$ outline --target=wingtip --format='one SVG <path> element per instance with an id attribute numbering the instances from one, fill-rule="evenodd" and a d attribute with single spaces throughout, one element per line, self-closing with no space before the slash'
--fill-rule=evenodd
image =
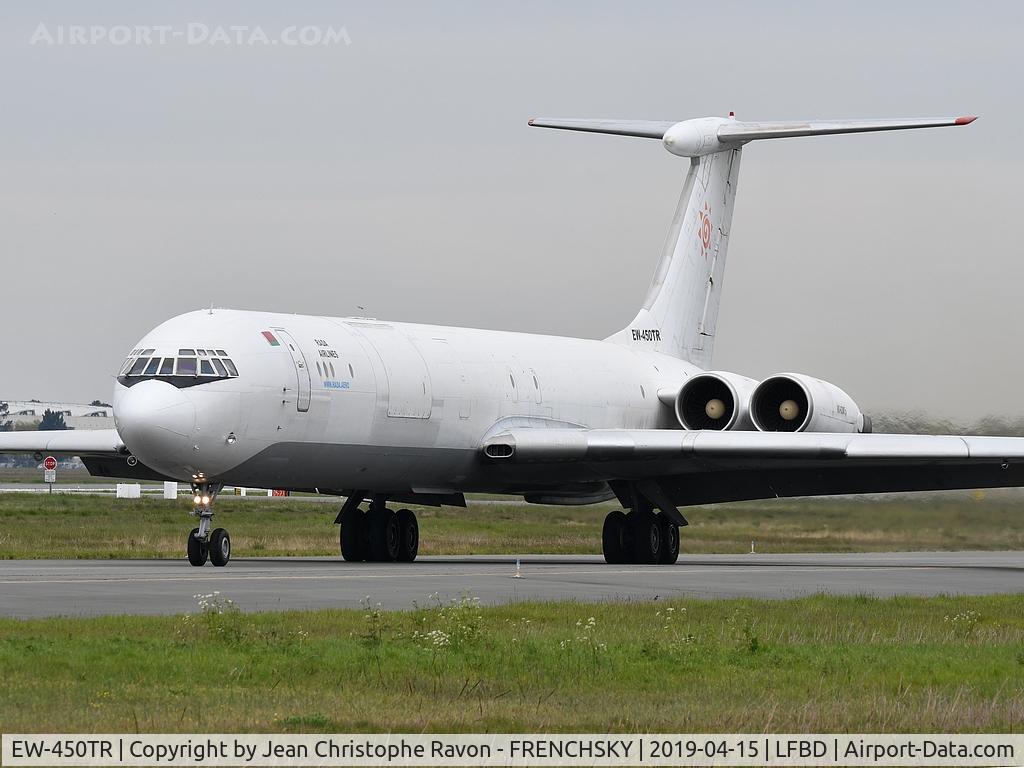
<path id="1" fill-rule="evenodd" d="M 955 119 L 955 125 L 967 125 L 973 122 L 978 118 L 975 114 L 970 116 L 962 116 Z"/>
<path id="2" fill-rule="evenodd" d="M 528 120 L 528 125 L 533 127 L 535 118 L 533 120 L 532 118 Z"/>

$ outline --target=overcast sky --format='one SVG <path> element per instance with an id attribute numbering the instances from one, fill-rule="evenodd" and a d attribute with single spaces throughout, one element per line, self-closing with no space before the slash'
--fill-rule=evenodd
<path id="1" fill-rule="evenodd" d="M 652 141 L 528 129 L 532 116 L 613 117 L 673 120 L 736 112 L 740 120 L 980 114 L 970 128 L 757 143 L 744 151 L 714 365 L 760 378 L 777 371 L 802 371 L 839 383 L 867 410 L 919 408 L 964 420 L 990 413 L 1024 414 L 1024 251 L 1021 147 L 1024 3 L 507 3 L 79 3 L 45 2 L 0 6 L 0 254 L 0 318 L 4 330 L 0 399 L 108 399 L 116 368 L 142 335 L 169 316 L 209 305 L 320 314 L 365 314 L 388 319 L 596 337 L 610 334 L 631 320 L 650 282 L 687 165 Z M 59 44 L 71 26 L 149 28 L 152 43 Z M 307 26 L 346 35 L 322 46 L 263 43 Z M 159 45 L 160 26 L 180 34 Z"/>

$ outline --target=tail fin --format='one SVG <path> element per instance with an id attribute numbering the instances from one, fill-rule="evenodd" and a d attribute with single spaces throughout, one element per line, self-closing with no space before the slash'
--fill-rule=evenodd
<path id="1" fill-rule="evenodd" d="M 673 355 L 705 368 L 710 367 L 726 259 L 742 146 L 752 140 L 962 125 L 973 122 L 974 117 L 893 120 L 859 120 L 761 123 L 719 118 L 703 118 L 675 123 L 628 120 L 535 119 L 528 122 L 531 126 L 660 139 L 670 153 L 692 159 L 660 262 L 643 305 L 629 326 L 610 337 L 608 341 Z"/>

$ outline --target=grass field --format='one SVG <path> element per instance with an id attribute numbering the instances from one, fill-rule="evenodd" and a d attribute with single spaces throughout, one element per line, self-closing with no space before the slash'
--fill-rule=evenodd
<path id="1" fill-rule="evenodd" d="M 639 604 L 520 604 L 482 609 L 472 600 L 396 613 L 366 610 L 242 615 L 216 596 L 187 617 L 0 620 L 0 721 L 6 731 L 265 731 L 571 731 L 755 732 L 1017 731 L 1024 722 L 1024 597 L 893 599 L 815 597 L 783 602 L 685 600 Z"/>
<path id="2" fill-rule="evenodd" d="M 759 552 L 1024 549 L 1024 495 L 1017 491 L 992 491 L 977 496 L 967 492 L 895 497 L 788 500 L 697 507 L 684 510 L 691 524 L 681 532 L 684 553 L 735 553 L 748 551 L 753 539 Z M 185 536 L 194 523 L 188 516 L 189 500 L 165 501 L 159 498 L 116 500 L 110 496 L 4 493 L 0 495 L 0 558 L 63 558 L 182 557 Z M 422 554 L 566 553 L 599 553 L 601 525 L 610 506 L 560 507 L 471 502 L 470 508 L 417 508 L 421 529 Z M 335 504 L 296 500 L 244 499 L 226 496 L 218 500 L 215 523 L 230 529 L 235 556 L 337 555 L 337 529 L 333 524 Z"/>
<path id="3" fill-rule="evenodd" d="M 0 483 L 7 484 L 37 484 L 43 482 L 43 471 L 38 467 L 26 468 L 14 468 L 2 467 L 0 471 Z M 68 469 L 61 467 L 57 472 L 59 483 L 74 485 L 97 484 L 110 485 L 113 481 L 109 478 L 93 476 L 84 468 Z"/>

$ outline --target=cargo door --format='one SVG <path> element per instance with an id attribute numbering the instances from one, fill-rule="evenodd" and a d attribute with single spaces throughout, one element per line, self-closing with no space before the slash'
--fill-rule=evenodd
<path id="1" fill-rule="evenodd" d="M 381 360 L 387 380 L 388 401 L 387 416 L 397 418 L 429 419 L 432 411 L 432 392 L 428 368 L 422 355 L 410 339 L 393 326 L 372 324 L 350 323 L 349 325 L 366 338 Z"/>

